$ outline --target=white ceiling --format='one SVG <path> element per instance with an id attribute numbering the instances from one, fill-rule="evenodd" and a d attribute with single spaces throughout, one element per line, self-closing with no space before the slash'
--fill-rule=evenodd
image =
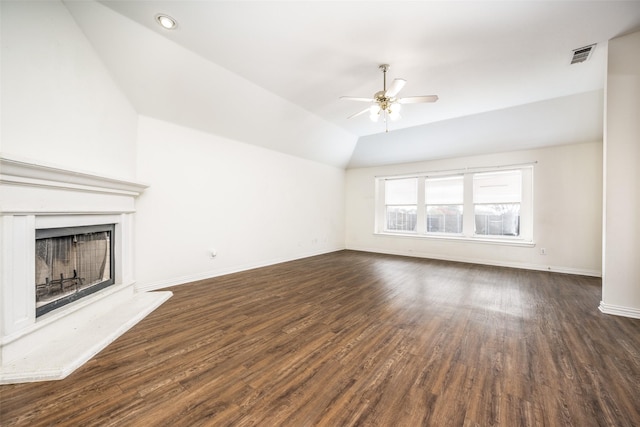
<path id="1" fill-rule="evenodd" d="M 592 126 L 594 111 L 602 111 L 602 91 L 605 79 L 607 39 L 640 29 L 640 1 L 410 1 L 139 1 L 100 1 L 101 5 L 65 0 L 68 8 L 138 111 L 182 124 L 335 165 L 367 166 L 387 162 L 392 151 L 394 163 L 499 150 L 506 144 L 490 144 L 498 135 L 513 149 L 578 142 L 602 138 L 601 120 Z M 384 136 L 384 124 L 370 122 L 366 114 L 347 121 L 347 117 L 367 105 L 338 99 L 342 95 L 369 97 L 382 87 L 382 77 L 377 65 L 390 63 L 389 80 L 400 76 L 408 81 L 400 96 L 437 94 L 441 99 L 433 104 L 405 105 L 401 121 L 390 123 L 390 133 Z M 267 129 L 280 113 L 303 119 L 311 113 L 315 138 L 301 137 L 304 126 L 283 137 L 263 138 L 270 132 L 282 132 L 281 128 Z M 476 115 L 490 124 L 471 142 L 455 119 Z M 266 113 L 262 141 L 242 125 L 257 112 L 276 109 Z M 569 65 L 572 49 L 598 42 L 592 58 L 586 63 Z M 171 15 L 180 23 L 176 30 L 166 32 L 153 19 L 159 12 Z M 528 126 L 525 139 L 522 130 L 512 125 L 500 130 L 500 125 L 507 118 L 524 123 L 539 122 L 539 127 Z M 213 126 L 211 120 L 225 113 L 217 104 L 225 104 L 235 116 Z M 433 153 L 415 142 L 422 137 L 440 145 Z M 576 110 L 564 120 L 555 120 L 549 109 L 559 107 L 558 114 Z M 389 136 L 400 142 L 402 155 L 388 147 Z M 586 126 L 578 136 L 569 130 L 582 122 Z M 171 93 L 164 97 L 157 95 L 160 88 Z M 298 146 L 286 139 L 306 141 Z M 558 136 L 548 134 L 551 124 Z"/>

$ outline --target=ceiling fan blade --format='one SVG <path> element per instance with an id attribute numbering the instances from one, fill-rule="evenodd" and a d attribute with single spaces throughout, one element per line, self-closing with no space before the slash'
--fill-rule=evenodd
<path id="1" fill-rule="evenodd" d="M 431 95 L 427 96 L 416 96 L 401 98 L 396 101 L 401 104 L 424 103 L 436 102 L 438 100 L 438 96 L 436 95 Z"/>
<path id="2" fill-rule="evenodd" d="M 392 82 L 389 88 L 385 93 L 386 98 L 387 97 L 391 97 L 391 98 L 396 96 L 404 86 L 406 84 L 406 80 L 397 78 Z"/>
<path id="3" fill-rule="evenodd" d="M 346 118 L 349 119 L 350 119 L 358 116 L 370 111 L 370 107 L 367 107 L 367 108 L 363 110 L 348 117 Z"/>
<path id="4" fill-rule="evenodd" d="M 356 97 L 345 96 L 341 96 L 340 99 L 348 100 L 352 101 L 367 102 L 374 102 L 374 99 L 370 98 Z"/>

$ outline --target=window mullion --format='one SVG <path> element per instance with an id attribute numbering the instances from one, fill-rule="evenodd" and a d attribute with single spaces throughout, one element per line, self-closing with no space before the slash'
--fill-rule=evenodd
<path id="1" fill-rule="evenodd" d="M 416 229 L 417 233 L 422 234 L 426 234 L 426 216 L 425 185 L 426 177 L 420 177 L 418 180 L 417 208 L 417 225 Z"/>
<path id="2" fill-rule="evenodd" d="M 462 234 L 466 237 L 472 237 L 474 234 L 475 226 L 473 196 L 473 174 L 469 173 L 464 174 L 464 192 L 463 215 L 463 232 Z"/>

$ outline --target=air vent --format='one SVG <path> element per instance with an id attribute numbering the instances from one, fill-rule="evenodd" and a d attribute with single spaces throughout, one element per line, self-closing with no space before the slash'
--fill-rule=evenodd
<path id="1" fill-rule="evenodd" d="M 587 61 L 590 57 L 592 53 L 595 48 L 596 44 L 583 47 L 573 50 L 573 55 L 570 64 L 574 64 L 583 62 Z"/>

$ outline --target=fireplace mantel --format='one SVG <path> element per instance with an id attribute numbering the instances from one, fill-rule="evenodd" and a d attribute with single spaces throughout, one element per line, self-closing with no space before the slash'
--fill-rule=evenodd
<path id="1" fill-rule="evenodd" d="M 169 298 L 171 292 L 137 292 L 135 288 L 133 257 L 135 200 L 148 186 L 144 184 L 94 174 L 1 154 L 0 161 L 0 384 L 57 379 L 63 379 Z M 114 223 L 116 244 L 115 250 L 116 264 L 114 285 L 37 318 L 35 314 L 35 229 L 96 225 Z"/>
<path id="2" fill-rule="evenodd" d="M 134 212 L 134 199 L 142 193 L 149 186 L 145 184 L 92 174 L 77 170 L 71 170 L 52 165 L 48 165 L 6 154 L 0 154 L 0 186 L 2 198 L 0 198 L 0 212 L 17 214 L 24 213 L 67 213 Z M 45 199 L 38 202 L 33 199 L 44 191 L 50 197 L 56 194 L 64 196 L 72 195 L 71 200 L 67 197 L 61 197 L 59 201 L 54 198 L 49 200 Z M 98 195 L 103 195 L 105 200 L 117 203 L 114 205 L 100 206 Z M 86 200 L 88 195 L 92 195 L 93 203 Z"/>

